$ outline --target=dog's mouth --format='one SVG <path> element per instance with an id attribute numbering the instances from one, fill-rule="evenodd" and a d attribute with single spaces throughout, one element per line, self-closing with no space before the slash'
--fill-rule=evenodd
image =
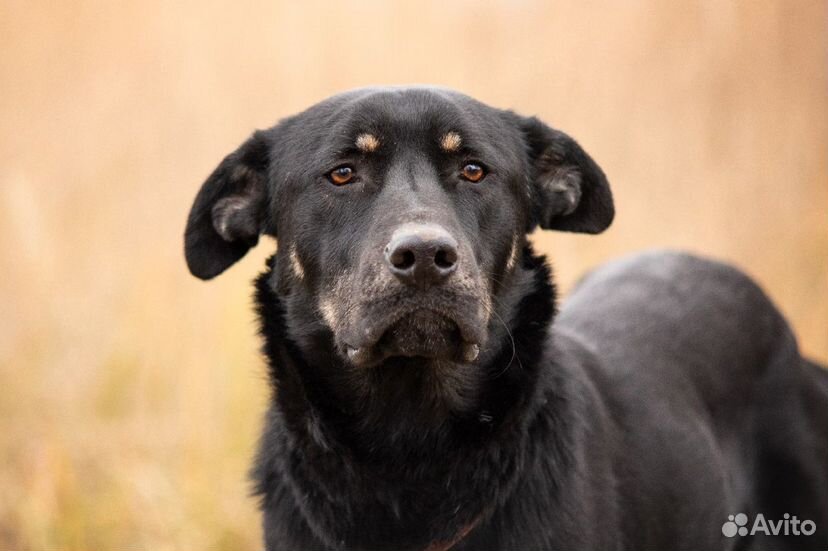
<path id="1" fill-rule="evenodd" d="M 356 366 L 366 367 L 378 364 L 389 358 L 396 357 L 419 357 L 429 360 L 440 360 L 464 363 L 471 363 L 477 359 L 483 340 L 483 332 L 477 324 L 468 322 L 462 317 L 447 314 L 424 308 L 415 310 L 390 319 L 383 323 L 368 326 L 363 332 L 365 338 L 344 343 L 345 352 L 349 360 Z"/>

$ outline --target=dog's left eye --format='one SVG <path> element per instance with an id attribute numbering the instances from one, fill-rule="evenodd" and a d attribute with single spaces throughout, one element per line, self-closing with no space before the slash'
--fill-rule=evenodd
<path id="1" fill-rule="evenodd" d="M 352 181 L 354 177 L 354 171 L 352 167 L 344 165 L 334 169 L 334 170 L 329 173 L 328 177 L 331 182 L 336 185 L 344 185 Z"/>
<path id="2" fill-rule="evenodd" d="M 461 174 L 463 178 L 471 182 L 476 183 L 482 180 L 486 173 L 484 168 L 480 164 L 474 163 L 467 163 L 463 168 Z"/>

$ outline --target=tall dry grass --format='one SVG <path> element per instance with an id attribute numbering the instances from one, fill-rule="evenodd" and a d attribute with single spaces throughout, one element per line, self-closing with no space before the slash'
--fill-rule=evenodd
<path id="1" fill-rule="evenodd" d="M 434 83 L 455 87 L 493 104 L 536 114 L 576 136 L 606 169 L 616 193 L 619 217 L 612 229 L 603 236 L 535 235 L 538 246 L 552 256 L 565 290 L 583 270 L 609 257 L 650 246 L 675 246 L 715 255 L 744 267 L 762 283 L 795 326 L 805 352 L 828 360 L 828 123 L 825 7 L 823 2 L 666 2 L 638 0 L 615 4 L 577 1 L 451 2 L 230 2 L 30 2 L 7 0 L 0 5 L 0 341 L 0 548 L 80 550 L 255 549 L 259 541 L 258 518 L 244 478 L 267 394 L 247 285 L 274 245 L 266 243 L 220 279 L 206 285 L 188 276 L 181 253 L 184 218 L 199 184 L 214 165 L 255 127 L 265 126 L 332 93 L 365 84 Z"/>

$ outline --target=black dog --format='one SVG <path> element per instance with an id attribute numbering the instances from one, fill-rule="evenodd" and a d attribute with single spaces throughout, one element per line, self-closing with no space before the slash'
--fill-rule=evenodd
<path id="1" fill-rule="evenodd" d="M 257 300 L 274 393 L 253 477 L 262 500 L 266 546 L 269 551 L 339 550 L 456 551 L 828 549 L 828 374 L 801 357 L 787 323 L 758 287 L 734 268 L 678 253 L 652 253 L 612 263 L 585 278 L 555 321 L 555 292 L 545 260 L 532 253 L 525 236 L 536 227 L 598 234 L 611 223 L 615 210 L 603 171 L 571 138 L 536 119 L 493 108 L 447 89 L 361 89 L 334 97 L 253 136 L 219 165 L 196 196 L 186 231 L 186 257 L 191 272 L 202 279 L 213 278 L 242 257 L 262 234 L 278 236 L 279 249 L 257 282 Z"/>

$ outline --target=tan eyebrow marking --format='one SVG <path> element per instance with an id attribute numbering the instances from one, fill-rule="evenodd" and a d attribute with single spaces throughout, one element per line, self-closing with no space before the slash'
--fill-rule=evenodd
<path id="1" fill-rule="evenodd" d="M 356 147 L 364 152 L 372 152 L 378 149 L 380 145 L 380 143 L 377 137 L 369 133 L 364 133 L 357 136 L 355 143 Z"/>
<path id="2" fill-rule="evenodd" d="M 440 141 L 440 146 L 444 151 L 449 152 L 455 152 L 459 149 L 462 142 L 460 135 L 456 132 L 452 131 L 445 134 Z"/>

